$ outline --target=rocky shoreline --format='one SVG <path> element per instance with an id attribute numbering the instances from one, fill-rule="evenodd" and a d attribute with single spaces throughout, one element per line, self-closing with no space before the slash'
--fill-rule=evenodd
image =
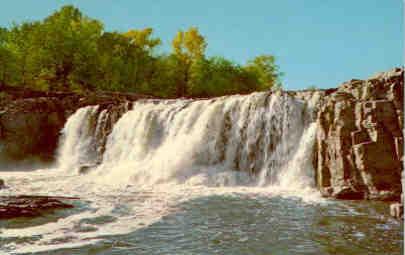
<path id="1" fill-rule="evenodd" d="M 344 83 L 335 89 L 294 92 L 290 91 L 282 92 L 308 102 L 318 93 L 314 115 L 309 118 L 318 122 L 318 128 L 313 160 L 317 185 L 323 196 L 339 199 L 392 201 L 402 203 L 400 198 L 402 193 L 401 176 L 403 169 L 403 110 L 404 68 L 396 68 L 387 72 L 380 73 L 366 80 L 352 80 Z M 106 109 L 111 113 L 103 128 L 103 137 L 111 132 L 113 124 L 129 109 L 133 101 L 150 97 L 142 95 L 121 93 L 97 93 L 85 95 L 70 93 L 55 93 L 33 91 L 2 86 L 0 90 L 0 148 L 3 156 L 0 161 L 16 161 L 34 157 L 49 161 L 53 160 L 61 130 L 68 117 L 76 110 L 87 105 L 99 105 L 99 112 Z M 69 205 L 50 197 L 49 204 L 59 208 L 69 208 Z M 393 206 L 393 214 L 401 217 L 402 213 L 398 213 L 403 204 Z M 33 208 L 40 208 L 43 200 L 35 198 Z M 23 198 L 10 198 L 11 203 L 15 201 L 28 201 L 30 197 Z M 105 144 L 100 144 L 101 149 Z"/>

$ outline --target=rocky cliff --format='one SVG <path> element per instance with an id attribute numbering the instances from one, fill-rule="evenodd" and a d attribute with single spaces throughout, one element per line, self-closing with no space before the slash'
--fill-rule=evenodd
<path id="1" fill-rule="evenodd" d="M 317 117 L 318 126 L 316 156 L 316 164 L 317 184 L 324 195 L 338 198 L 357 199 L 398 200 L 401 193 L 401 177 L 403 158 L 403 101 L 404 69 L 395 69 L 391 71 L 379 74 L 367 80 L 352 80 L 341 85 L 338 90 L 328 96 L 323 102 Z"/>
<path id="2" fill-rule="evenodd" d="M 148 96 L 134 94 L 108 93 L 97 93 L 89 95 L 80 95 L 72 93 L 54 93 L 33 91 L 9 87 L 0 87 L 0 161 L 4 162 L 11 161 L 18 161 L 35 158 L 45 161 L 52 160 L 55 154 L 59 137 L 60 131 L 63 127 L 68 117 L 78 109 L 88 105 L 100 105 L 99 111 L 106 109 L 114 114 L 109 114 L 105 124 L 104 135 L 108 135 L 113 123 L 120 117 L 128 103 Z"/>

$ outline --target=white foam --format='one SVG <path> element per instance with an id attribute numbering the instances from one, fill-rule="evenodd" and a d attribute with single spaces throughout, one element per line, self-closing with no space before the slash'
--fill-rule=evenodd
<path id="1" fill-rule="evenodd" d="M 61 145 L 58 154 L 58 168 L 68 171 L 75 171 L 79 166 L 88 161 L 89 155 L 92 149 L 92 145 L 94 142 L 94 134 L 95 136 L 93 125 L 95 113 L 98 111 L 98 106 L 87 106 L 76 111 L 76 113 L 68 119 L 62 131 L 61 142 L 60 140 Z"/>

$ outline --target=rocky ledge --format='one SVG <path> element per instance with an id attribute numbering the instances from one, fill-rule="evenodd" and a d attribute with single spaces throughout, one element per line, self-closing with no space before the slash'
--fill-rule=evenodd
<path id="1" fill-rule="evenodd" d="M 149 96 L 130 93 L 119 93 L 107 92 L 87 94 L 79 94 L 63 92 L 42 92 L 13 87 L 0 86 L 0 147 L 1 155 L 0 161 L 12 161 L 12 162 L 34 158 L 44 160 L 52 160 L 57 147 L 60 132 L 69 116 L 75 112 L 79 108 L 90 105 L 99 105 L 99 111 L 106 109 L 117 113 L 112 115 L 112 121 L 115 121 L 121 114 L 123 108 L 127 107 L 129 102 L 135 101 L 141 98 L 149 98 Z"/>
<path id="2" fill-rule="evenodd" d="M 381 73 L 366 80 L 352 80 L 341 85 L 338 90 L 326 97 L 317 115 L 318 128 L 315 161 L 318 186 L 324 196 L 342 199 L 363 199 L 399 201 L 402 190 L 401 183 L 401 173 L 403 169 L 403 141 L 404 69 L 397 68 L 387 72 Z"/>
<path id="3" fill-rule="evenodd" d="M 43 215 L 44 213 L 48 213 L 54 210 L 61 209 L 72 208 L 75 206 L 61 201 L 66 200 L 77 199 L 75 198 L 59 197 L 37 196 L 0 196 L 0 220 L 21 217 L 35 217 Z"/>

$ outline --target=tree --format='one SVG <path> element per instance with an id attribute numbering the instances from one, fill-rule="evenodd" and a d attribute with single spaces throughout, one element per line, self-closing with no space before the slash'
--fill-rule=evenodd
<path id="1" fill-rule="evenodd" d="M 191 27 L 185 32 L 180 30 L 177 34 L 173 40 L 172 44 L 174 51 L 175 55 L 188 61 L 191 61 L 202 58 L 204 57 L 205 51 L 207 45 L 203 36 L 201 35 L 196 27 Z"/>
<path id="2" fill-rule="evenodd" d="M 196 27 L 191 27 L 185 31 L 179 31 L 173 39 L 171 54 L 159 54 L 155 51 L 162 41 L 153 35 L 153 28 L 133 29 L 123 32 L 104 32 L 102 22 L 86 16 L 73 6 L 67 4 L 43 20 L 16 24 L 9 28 L 0 28 L 0 84 L 17 85 L 43 90 L 91 91 L 95 90 L 126 91 L 149 94 L 169 98 L 186 96 L 201 97 L 219 96 L 238 93 L 247 93 L 276 87 L 279 83 L 278 79 L 280 75 L 273 56 L 267 55 L 259 56 L 243 67 L 222 57 L 205 57 L 207 43 Z"/>
<path id="3" fill-rule="evenodd" d="M 132 90 L 136 90 L 140 91 L 147 90 L 147 86 L 146 81 L 151 79 L 151 75 L 153 75 L 153 71 L 155 58 L 153 56 L 155 48 L 161 44 L 161 40 L 158 38 L 152 38 L 153 31 L 152 27 L 139 30 L 130 30 L 122 35 L 127 39 L 127 49 L 126 54 L 124 54 L 125 61 L 127 68 L 127 77 L 126 81 L 131 81 L 128 85 Z"/>
<path id="4" fill-rule="evenodd" d="M 108 90 L 112 91 L 123 90 L 125 89 L 124 85 L 121 83 L 124 70 L 125 70 L 125 63 L 123 59 L 123 54 L 124 56 L 126 51 L 127 45 L 127 40 L 121 33 L 115 32 L 104 32 L 97 42 L 98 56 L 98 66 L 97 71 L 95 74 L 96 78 L 98 81 L 98 88 L 102 90 Z"/>
<path id="5" fill-rule="evenodd" d="M 275 86 L 281 86 L 279 81 L 279 77 L 281 74 L 278 67 L 275 63 L 275 57 L 271 55 L 262 55 L 255 58 L 247 63 L 246 70 L 256 75 L 259 85 L 260 90 L 270 89 Z"/>
<path id="6" fill-rule="evenodd" d="M 146 52 L 151 53 L 152 53 L 155 48 L 161 44 L 161 40 L 158 38 L 152 38 L 153 30 L 152 28 L 144 28 L 146 29 L 136 30 L 137 29 L 130 30 L 125 33 L 124 34 L 125 37 L 129 39 L 129 43 Z"/>
<path id="7" fill-rule="evenodd" d="M 172 42 L 173 54 L 177 61 L 177 66 L 176 70 L 178 74 L 179 78 L 177 92 L 176 91 L 177 96 L 183 96 L 188 94 L 187 88 L 189 84 L 190 70 L 191 65 L 196 62 L 199 61 L 205 57 L 205 50 L 207 45 L 203 36 L 201 35 L 196 27 L 192 27 L 184 32 L 180 30 L 174 38 Z"/>
<path id="8" fill-rule="evenodd" d="M 14 60 L 11 58 L 13 57 L 11 52 L 8 47 L 8 41 L 9 31 L 5 28 L 0 27 L 0 86 L 5 84 L 9 81 L 9 77 L 8 77 L 11 73 L 11 64 Z"/>
<path id="9" fill-rule="evenodd" d="M 99 21 L 91 19 L 83 15 L 80 10 L 72 6 L 68 5 L 63 7 L 58 11 L 46 18 L 42 24 L 43 28 L 42 38 L 46 42 L 43 46 L 43 60 L 46 69 L 54 74 L 54 80 L 50 81 L 59 88 L 64 89 L 69 89 L 69 85 L 73 83 L 77 83 L 82 86 L 87 87 L 91 86 L 86 75 L 89 69 L 92 69 L 96 63 L 92 61 L 97 58 L 97 42 L 103 30 L 103 26 Z"/>
<path id="10" fill-rule="evenodd" d="M 219 96 L 240 93 L 247 93 L 258 90 L 257 85 L 256 77 L 240 66 L 222 57 L 212 57 L 208 59 L 202 59 L 193 63 L 190 70 L 191 75 L 190 78 L 190 95 L 197 97 Z"/>
<path id="11" fill-rule="evenodd" d="M 20 25 L 14 24 L 10 30 L 7 37 L 7 41 L 6 48 L 9 50 L 13 57 L 12 58 L 15 66 L 13 67 L 14 72 L 13 77 L 14 75 L 13 84 L 18 85 L 25 86 L 32 85 L 33 81 L 35 78 L 35 74 L 34 70 L 38 67 L 35 62 L 38 51 L 35 47 L 37 45 L 35 41 L 36 37 L 39 27 L 39 22 L 27 22 Z"/>

